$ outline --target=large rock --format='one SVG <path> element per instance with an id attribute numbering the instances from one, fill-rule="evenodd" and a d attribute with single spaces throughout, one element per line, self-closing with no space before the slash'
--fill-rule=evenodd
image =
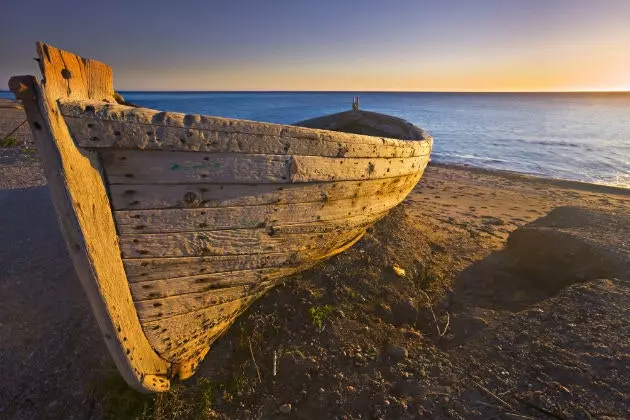
<path id="1" fill-rule="evenodd" d="M 521 273 L 539 286 L 546 289 L 558 290 L 575 282 L 596 278 L 604 278 L 625 277 L 630 270 L 630 241 L 627 236 L 630 231 L 630 215 L 570 206 L 555 208 L 546 216 L 517 229 L 509 237 L 506 249 L 518 267 Z"/>
<path id="2" fill-rule="evenodd" d="M 391 344 L 387 346 L 387 353 L 389 357 L 395 361 L 400 361 L 408 357 L 408 351 L 405 347 L 397 345 Z"/>

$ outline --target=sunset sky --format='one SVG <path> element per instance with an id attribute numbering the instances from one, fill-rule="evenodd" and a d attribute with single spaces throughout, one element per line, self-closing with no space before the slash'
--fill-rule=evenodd
<path id="1" fill-rule="evenodd" d="M 38 40 L 105 62 L 113 67 L 116 88 L 120 90 L 278 90 L 425 91 L 555 91 L 578 90 L 630 90 L 630 0 L 348 0 L 162 1 L 139 2 L 112 0 L 106 2 L 32 0 L 27 3 L 7 0 L 0 10 L 0 78 L 5 86 L 10 75 L 35 73 L 34 42 Z"/>

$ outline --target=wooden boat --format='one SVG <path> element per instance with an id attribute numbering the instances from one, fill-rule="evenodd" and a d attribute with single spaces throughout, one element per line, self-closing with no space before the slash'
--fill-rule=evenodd
<path id="1" fill-rule="evenodd" d="M 166 391 L 172 377 L 186 378 L 192 375 L 215 339 L 256 299 L 283 277 L 305 269 L 354 245 L 369 227 L 404 199 L 420 178 L 429 159 L 433 140 L 422 131 L 411 141 L 231 119 L 157 111 L 117 104 L 110 67 L 39 42 L 36 47 L 43 79 L 41 83 L 33 76 L 18 76 L 10 79 L 10 88 L 23 103 L 40 154 L 58 218 L 76 270 L 117 367 L 130 386 L 145 392 Z"/>

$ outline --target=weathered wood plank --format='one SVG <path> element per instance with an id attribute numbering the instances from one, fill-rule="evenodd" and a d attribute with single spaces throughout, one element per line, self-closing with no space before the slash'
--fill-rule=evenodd
<path id="1" fill-rule="evenodd" d="M 263 291 L 258 293 L 235 301 L 229 302 L 179 315 L 144 322 L 143 327 L 152 345 L 159 351 L 162 356 L 171 361 L 183 364 L 180 375 L 184 376 L 189 375 L 191 369 L 195 369 L 200 359 L 207 351 L 207 347 L 227 329 L 238 315 L 244 311 Z M 345 244 L 333 250 L 327 255 L 321 255 L 320 259 L 324 259 L 344 251 L 358 241 L 362 235 L 360 235 Z M 305 269 L 318 262 L 314 260 L 300 268 Z"/>
<path id="2" fill-rule="evenodd" d="M 291 270 L 295 267 L 328 258 L 350 247 L 362 237 L 358 236 L 340 247 L 336 244 L 330 248 L 315 249 L 309 252 L 294 252 L 261 254 L 191 257 L 130 259 L 123 260 L 127 271 L 134 299 L 140 298 L 134 293 L 144 288 L 149 294 L 155 289 L 158 293 L 162 289 L 164 294 L 173 293 L 183 293 L 187 290 L 194 290 L 195 285 L 206 283 L 226 284 L 235 280 L 230 280 L 230 276 L 234 275 L 246 282 L 250 274 L 256 276 L 260 273 L 270 278 L 273 273 L 281 273 L 284 268 Z M 135 283 L 142 283 L 138 287 Z"/>
<path id="3" fill-rule="evenodd" d="M 146 147 L 145 138 L 135 136 L 134 126 L 183 128 L 208 132 L 233 133 L 288 138 L 296 140 L 309 140 L 319 142 L 343 142 L 376 146 L 391 146 L 401 148 L 404 156 L 418 156 L 423 154 L 426 146 L 418 142 L 345 133 L 307 128 L 234 119 L 158 111 L 145 108 L 136 108 L 115 104 L 106 104 L 96 101 L 62 101 L 61 106 L 64 115 L 69 120 L 76 118 L 127 123 L 111 131 L 114 139 L 123 137 L 122 131 L 132 129 L 126 136 L 128 142 L 121 147 L 130 148 L 139 148 Z M 116 145 L 117 139 L 111 144 L 110 128 L 103 132 L 102 142 L 109 147 Z M 158 145 L 165 140 L 156 136 L 154 140 L 161 149 L 166 144 Z M 423 132 L 423 137 L 416 140 L 426 140 L 430 142 L 431 138 L 428 134 Z M 178 138 L 180 150 L 184 150 L 186 141 L 182 142 Z M 96 123 L 87 120 L 86 124 L 90 123 L 94 124 L 93 128 L 97 128 Z M 92 143 L 94 148 L 101 142 L 97 141 Z M 85 133 L 81 128 L 79 132 L 82 137 Z M 120 131 L 120 135 L 116 135 L 116 131 Z"/>
<path id="4" fill-rule="evenodd" d="M 216 289 L 212 289 L 204 291 L 187 293 L 182 295 L 172 296 L 148 300 L 136 301 L 135 304 L 141 322 L 150 320 L 163 319 L 173 316 L 211 307 L 217 305 L 244 298 L 250 295 L 263 292 L 273 285 L 270 281 L 259 281 L 261 282 Z"/>
<path id="5" fill-rule="evenodd" d="M 270 184 L 176 184 L 110 185 L 110 192 L 112 204 L 115 210 L 134 210 L 172 208 L 229 207 L 273 204 L 281 202 L 286 204 L 319 201 L 326 196 L 330 202 L 343 199 L 377 195 L 389 190 L 397 190 L 413 188 L 423 174 L 421 170 L 419 173 L 390 178 L 359 181 L 349 181 L 276 185 Z"/>
<path id="6" fill-rule="evenodd" d="M 131 291 L 134 301 L 139 301 L 148 300 L 213 290 L 230 287 L 252 285 L 280 278 L 292 274 L 303 265 L 293 264 L 287 268 L 270 268 L 213 273 L 209 274 L 200 274 L 191 276 L 171 278 L 163 278 L 155 280 L 148 280 L 140 282 L 135 282 L 130 284 Z"/>
<path id="7" fill-rule="evenodd" d="M 384 158 L 374 159 L 352 158 L 333 158 L 310 156 L 257 155 L 221 153 L 208 154 L 202 153 L 124 150 L 108 150 L 101 153 L 109 184 L 129 184 L 146 183 L 157 184 L 190 183 L 220 183 L 231 184 L 254 183 L 305 183 L 323 181 L 363 180 L 389 178 L 418 173 L 428 164 L 428 156 L 405 158 Z"/>
<path id="8" fill-rule="evenodd" d="M 66 117 L 66 121 L 74 138 L 80 147 L 100 149 L 102 148 L 187 151 L 217 153 L 237 153 L 283 155 L 309 155 L 333 157 L 410 157 L 430 154 L 431 141 L 408 142 L 405 147 L 379 144 L 366 144 L 346 141 L 343 134 L 337 141 L 306 139 L 225 131 L 216 131 L 148 124 L 143 124 L 91 118 L 89 114 L 83 117 Z"/>
<path id="9" fill-rule="evenodd" d="M 192 354 L 200 349 L 211 344 L 234 320 L 240 314 L 258 297 L 251 296 L 246 298 L 236 300 L 204 309 L 163 319 L 143 322 L 143 327 L 147 337 L 155 349 L 166 359 L 173 362 L 178 362 L 190 359 Z"/>
<path id="10" fill-rule="evenodd" d="M 122 211 L 113 212 L 119 234 L 183 232 L 205 230 L 261 228 L 275 229 L 282 226 L 320 222 L 329 222 L 341 219 L 352 219 L 347 221 L 349 226 L 368 220 L 373 221 L 372 216 L 387 211 L 402 201 L 413 187 L 409 187 L 400 190 L 388 191 L 370 197 L 366 196 L 330 202 L 328 196 L 322 196 L 318 202 L 256 206 L 191 209 L 173 209 Z M 324 230 L 326 224 L 312 224 L 314 232 L 321 226 Z"/>
<path id="11" fill-rule="evenodd" d="M 344 180 L 378 179 L 394 177 L 416 173 L 424 169 L 428 162 L 429 155 L 406 158 L 376 158 L 372 159 L 362 158 L 332 158 L 313 156 L 293 156 L 291 164 L 291 182 L 337 181 Z"/>
<path id="12" fill-rule="evenodd" d="M 106 174 L 110 184 L 140 183 L 151 183 L 155 184 L 170 183 L 258 183 L 285 183 L 290 182 L 291 157 L 281 156 L 230 154 L 210 154 L 183 152 L 144 151 L 124 150 L 116 151 L 108 150 L 101 154 Z"/>
<path id="13" fill-rule="evenodd" d="M 124 258 L 179 257 L 213 255 L 230 255 L 277 252 L 280 248 L 286 252 L 311 251 L 319 249 L 333 248 L 352 239 L 365 230 L 363 229 L 313 234 L 288 234 L 271 232 L 266 229 L 239 229 L 237 230 L 224 230 L 200 232 L 124 235 L 120 235 L 120 247 Z"/>
<path id="14" fill-rule="evenodd" d="M 120 372 L 129 385 L 140 391 L 163 391 L 168 389 L 170 381 L 165 377 L 171 364 L 156 354 L 142 331 L 132 299 L 120 255 L 114 223 L 96 152 L 83 151 L 76 148 L 58 109 L 56 101 L 59 97 L 57 75 L 48 71 L 57 70 L 61 53 L 38 43 L 43 72 L 48 80 L 43 88 L 33 76 L 11 78 L 10 88 L 23 103 L 41 158 L 60 226 L 76 270 L 90 303 L 109 350 Z M 68 94 L 79 95 L 88 95 L 87 91 L 81 93 L 80 86 Z M 80 77 L 83 73 L 73 66 L 72 77 Z M 75 58 L 76 67 L 80 65 L 80 59 Z"/>
<path id="15" fill-rule="evenodd" d="M 132 291 L 134 287 L 133 283 L 151 280 L 168 279 L 178 277 L 200 276 L 234 271 L 249 270 L 280 267 L 294 264 L 300 257 L 294 253 L 275 252 L 266 254 L 254 254 L 246 256 L 240 255 L 227 255 L 192 257 L 126 259 L 123 260 Z M 309 258 L 308 253 L 303 258 Z"/>
<path id="16" fill-rule="evenodd" d="M 63 99 L 70 99 L 82 101 L 90 99 L 95 100 L 101 103 L 106 102 L 115 103 L 113 84 L 113 77 L 111 68 L 105 64 L 91 59 L 83 58 L 69 52 L 58 49 L 38 41 L 36 45 L 41 72 L 44 80 L 47 93 L 56 100 Z"/>

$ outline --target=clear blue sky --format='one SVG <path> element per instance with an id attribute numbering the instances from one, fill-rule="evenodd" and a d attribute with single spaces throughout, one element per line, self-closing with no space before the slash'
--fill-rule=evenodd
<path id="1" fill-rule="evenodd" d="M 7 0 L 1 8 L 0 43 L 0 78 L 4 85 L 11 75 L 35 73 L 34 42 L 38 40 L 105 62 L 114 68 L 116 89 L 175 90 L 435 90 L 439 91 L 538 90 L 630 90 L 630 0 L 342 0 L 176 1 L 81 1 Z"/>

